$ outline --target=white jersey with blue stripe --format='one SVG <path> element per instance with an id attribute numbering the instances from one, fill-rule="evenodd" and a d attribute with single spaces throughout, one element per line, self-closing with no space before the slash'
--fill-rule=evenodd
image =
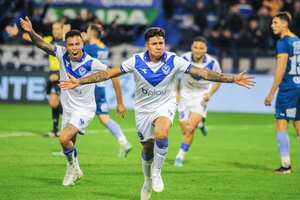
<path id="1" fill-rule="evenodd" d="M 203 94 L 204 94 L 210 91 L 214 83 L 192 75 L 190 74 L 182 74 L 180 85 L 180 95 L 182 100 L 192 100 L 198 98 Z M 192 52 L 190 51 L 191 52 L 184 53 L 181 57 L 188 61 L 194 66 L 203 69 L 207 69 L 215 71 L 221 73 L 221 69 L 219 64 L 218 61 L 209 55 L 208 54 L 204 54 L 204 59 L 202 63 L 198 63 L 194 62 Z"/>
<path id="2" fill-rule="evenodd" d="M 175 53 L 169 52 L 164 52 L 162 59 L 158 62 L 152 62 L 148 56 L 147 52 L 140 52 L 142 53 L 135 54 L 131 57 L 122 63 L 120 67 L 122 72 L 132 72 L 134 75 L 134 79 L 136 84 L 135 101 L 135 112 L 153 112 L 159 107 L 167 103 L 172 102 L 176 103 L 176 94 L 174 88 L 175 77 L 177 77 L 178 73 L 189 72 L 192 65 L 188 62 L 182 58 L 178 57 Z"/>
<path id="3" fill-rule="evenodd" d="M 77 62 L 72 62 L 66 49 L 66 48 L 59 46 L 55 46 L 54 54 L 57 58 L 59 62 L 60 68 L 60 79 L 69 79 L 67 72 L 76 78 L 84 77 L 94 73 L 101 70 L 106 70 L 108 67 L 96 59 L 93 58 L 84 52 L 82 58 Z M 83 109 L 88 111 L 95 112 L 96 108 L 94 93 L 95 84 L 89 84 L 85 85 L 79 85 L 78 87 L 68 90 L 61 90 L 61 100 L 64 111 L 71 112 L 75 110 L 79 110 Z"/>

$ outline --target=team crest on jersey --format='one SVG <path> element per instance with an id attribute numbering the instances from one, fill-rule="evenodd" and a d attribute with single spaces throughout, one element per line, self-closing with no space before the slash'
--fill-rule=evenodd
<path id="1" fill-rule="evenodd" d="M 81 66 L 78 71 L 81 76 L 82 76 L 86 73 L 86 69 L 82 66 Z"/>
<path id="2" fill-rule="evenodd" d="M 162 68 L 163 73 L 166 75 L 168 75 L 170 71 L 170 66 L 166 64 L 164 64 Z"/>

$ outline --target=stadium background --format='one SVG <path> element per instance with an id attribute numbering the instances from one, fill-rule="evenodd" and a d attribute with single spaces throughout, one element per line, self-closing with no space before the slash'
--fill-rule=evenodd
<path id="1" fill-rule="evenodd" d="M 71 24 L 75 28 L 85 31 L 87 22 L 102 23 L 105 28 L 105 34 L 103 40 L 109 47 L 109 66 L 116 66 L 131 55 L 144 49 L 143 33 L 146 28 L 152 26 L 160 26 L 166 30 L 166 35 L 167 50 L 174 51 L 179 55 L 188 50 L 194 36 L 203 34 L 208 40 L 208 52 L 218 59 L 224 73 L 236 73 L 246 69 L 252 74 L 257 74 L 257 86 L 250 91 L 232 85 L 224 84 L 212 100 L 210 106 L 210 111 L 223 112 L 241 112 L 272 113 L 275 108 L 263 106 L 264 98 L 272 84 L 272 77 L 276 68 L 276 64 L 274 48 L 277 38 L 272 34 L 270 26 L 272 15 L 280 10 L 287 10 L 291 12 L 294 18 L 294 32 L 298 35 L 300 27 L 300 2 L 291 0 L 287 1 L 247 1 L 243 0 L 233 1 L 204 0 L 200 1 L 192 0 L 130 0 L 126 1 L 118 0 L 82 0 L 78 1 L 56 0 L 49 1 L 33 0 L 22 1 L 18 0 L 11 1 L 1 1 L 1 11 L 2 15 L 0 19 L 1 28 L 0 65 L 1 74 L 0 85 L 0 103 L 46 103 L 47 101 L 44 90 L 48 68 L 48 62 L 47 55 L 29 43 L 21 40 L 20 35 L 12 37 L 7 34 L 4 27 L 18 23 L 18 18 L 27 15 L 32 19 L 34 28 L 42 35 L 51 35 L 51 24 L 56 21 L 60 21 Z M 131 75 L 120 77 L 124 97 L 124 101 L 128 109 L 132 109 L 134 105 L 134 84 Z M 107 80 L 107 98 L 110 108 L 114 108 L 116 104 L 111 82 Z"/>

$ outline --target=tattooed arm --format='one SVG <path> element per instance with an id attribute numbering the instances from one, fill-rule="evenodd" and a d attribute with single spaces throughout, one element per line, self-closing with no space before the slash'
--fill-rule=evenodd
<path id="1" fill-rule="evenodd" d="M 227 75 L 216 72 L 212 70 L 207 70 L 198 68 L 193 66 L 190 70 L 189 73 L 198 77 L 202 78 L 206 80 L 217 82 L 231 83 L 235 83 L 239 85 L 243 86 L 249 89 L 251 88 L 247 85 L 253 86 L 256 82 L 248 79 L 252 79 L 256 77 L 252 76 L 247 76 L 249 77 L 243 76 L 246 72 L 246 70 L 245 70 L 237 76 L 235 76 Z"/>
<path id="2" fill-rule="evenodd" d="M 198 77 L 200 77 L 206 80 L 218 82 L 222 82 L 233 83 L 234 81 L 234 76 L 222 74 L 212 70 L 208 70 L 199 68 L 193 66 L 190 70 L 189 73 Z"/>
<path id="3" fill-rule="evenodd" d="M 120 66 L 110 69 L 101 71 L 100 71 L 91 75 L 77 79 L 71 75 L 69 74 L 67 75 L 71 78 L 68 80 L 59 80 L 61 83 L 57 86 L 66 90 L 74 88 L 78 86 L 79 85 L 89 84 L 92 83 L 100 82 L 125 74 L 121 71 Z"/>
<path id="4" fill-rule="evenodd" d="M 30 21 L 28 17 L 26 16 L 24 21 L 21 17 L 20 19 L 20 23 L 23 29 L 27 32 L 28 32 L 31 39 L 34 44 L 38 47 L 43 50 L 47 53 L 53 55 L 54 51 L 54 46 L 45 42 L 41 36 L 40 36 L 33 30 L 31 21 Z"/>

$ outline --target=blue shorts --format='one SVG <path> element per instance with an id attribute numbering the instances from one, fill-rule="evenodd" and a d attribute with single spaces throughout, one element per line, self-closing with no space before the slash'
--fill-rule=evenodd
<path id="1" fill-rule="evenodd" d="M 108 107 L 105 95 L 105 87 L 101 87 L 95 86 L 95 99 L 97 108 L 96 109 L 96 113 L 97 115 L 102 114 L 109 114 L 108 109 Z"/>
<path id="2" fill-rule="evenodd" d="M 275 113 L 275 117 L 280 119 L 293 120 L 300 120 L 300 88 L 296 89 L 295 87 L 294 89 L 280 90 L 279 90 L 276 101 L 275 109 L 276 109 Z"/>

